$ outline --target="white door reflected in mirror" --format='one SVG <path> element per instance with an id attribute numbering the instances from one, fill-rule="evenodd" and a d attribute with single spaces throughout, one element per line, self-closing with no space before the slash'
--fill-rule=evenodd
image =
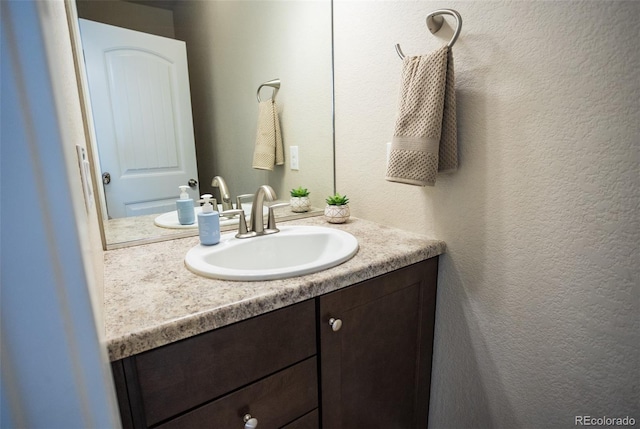
<path id="1" fill-rule="evenodd" d="M 110 183 L 103 185 L 109 218 L 117 218 L 167 212 L 175 208 L 176 190 L 179 185 L 188 185 L 191 179 L 198 179 L 185 42 L 81 19 L 80 23 L 101 171 L 110 173 Z M 197 184 L 188 191 L 195 197 L 200 196 Z"/>

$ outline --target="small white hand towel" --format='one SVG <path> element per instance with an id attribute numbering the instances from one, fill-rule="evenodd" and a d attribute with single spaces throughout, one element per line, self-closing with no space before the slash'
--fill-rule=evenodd
<path id="1" fill-rule="evenodd" d="M 259 107 L 257 131 L 252 167 L 258 169 L 273 171 L 274 165 L 284 165 L 284 152 L 277 107 L 276 103 L 271 99 L 259 103 Z"/>
<path id="2" fill-rule="evenodd" d="M 404 58 L 398 113 L 385 180 L 421 186 L 434 186 L 437 172 L 449 172 L 457 170 L 457 135 L 455 89 L 453 59 L 450 48 L 446 45 L 427 55 Z"/>

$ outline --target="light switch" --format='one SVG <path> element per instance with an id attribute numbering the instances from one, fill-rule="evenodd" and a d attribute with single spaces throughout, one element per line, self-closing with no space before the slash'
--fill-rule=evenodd
<path id="1" fill-rule="evenodd" d="M 93 204 L 93 196 L 90 172 L 90 165 L 86 151 L 86 149 L 79 145 L 76 145 L 76 149 L 78 158 L 78 163 L 80 171 L 82 187 L 83 189 L 85 206 L 88 213 Z"/>
<path id="2" fill-rule="evenodd" d="M 291 170 L 299 170 L 299 157 L 298 146 L 290 146 L 290 166 Z"/>

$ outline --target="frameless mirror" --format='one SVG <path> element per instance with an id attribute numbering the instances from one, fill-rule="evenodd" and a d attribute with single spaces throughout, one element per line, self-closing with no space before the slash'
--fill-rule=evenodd
<path id="1" fill-rule="evenodd" d="M 290 189 L 300 187 L 309 188 L 312 210 L 304 215 L 321 213 L 325 197 L 334 192 L 331 0 L 291 1 L 146 0 L 130 1 L 76 0 L 79 21 L 96 22 L 115 31 L 95 34 L 81 27 L 81 36 L 87 73 L 93 68 L 103 72 L 101 89 L 92 88 L 90 76 L 84 89 L 90 96 L 88 124 L 93 131 L 96 177 L 103 179 L 100 191 L 106 249 L 197 234 L 197 229 L 175 229 L 157 225 L 154 221 L 161 214 L 174 210 L 180 185 L 190 185 L 190 197 L 197 201 L 200 194 L 211 193 L 220 202 L 219 188 L 211 185 L 216 175 L 224 178 L 234 202 L 237 195 L 254 193 L 261 184 L 268 184 L 274 188 L 280 200 L 288 202 Z M 258 98 L 270 99 L 275 91 L 268 86 L 257 92 L 261 84 L 279 78 L 280 87 L 275 96 L 284 153 L 284 165 L 274 166 L 272 171 L 252 168 L 258 126 Z M 147 64 L 159 62 L 147 56 L 155 48 L 137 47 L 113 54 L 136 35 L 157 40 L 180 41 L 186 52 L 187 85 L 174 85 L 173 71 L 162 64 L 157 71 Z M 121 73 L 125 61 L 134 61 L 141 77 L 126 82 Z M 96 43 L 102 47 L 97 66 L 88 63 L 97 61 L 87 50 Z M 284 207 L 277 210 L 279 217 L 293 218 L 301 216 Z M 184 106 L 186 100 L 188 114 L 175 120 L 175 111 Z M 144 123 L 147 131 L 131 132 L 132 126 Z M 159 61 L 173 64 L 172 56 L 162 54 Z M 291 165 L 292 147 L 297 153 L 297 165 Z M 154 122 L 145 118 L 144 112 L 153 112 Z M 171 144 L 172 139 L 179 140 L 187 149 Z M 192 170 L 188 171 L 189 153 L 193 153 Z M 124 118 L 124 125 L 113 128 L 113 123 Z M 135 52 L 146 57 L 132 60 Z M 116 166 L 105 167 L 114 158 Z M 112 130 L 104 133 L 104 126 L 112 126 Z M 162 186 L 171 189 L 159 194 Z"/>

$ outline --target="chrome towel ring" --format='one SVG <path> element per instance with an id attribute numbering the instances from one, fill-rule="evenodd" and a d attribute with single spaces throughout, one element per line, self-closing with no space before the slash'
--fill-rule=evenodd
<path id="1" fill-rule="evenodd" d="M 453 47 L 460 33 L 462 24 L 462 19 L 459 13 L 452 9 L 439 9 L 428 14 L 426 18 L 426 24 L 431 33 L 434 34 L 440 30 L 445 19 L 440 15 L 450 15 L 454 17 L 456 21 L 456 28 L 452 38 L 448 44 L 449 48 Z M 399 44 L 395 44 L 396 51 L 402 60 L 405 56 L 401 49 Z"/>
<path id="2" fill-rule="evenodd" d="M 272 87 L 274 90 L 272 95 L 272 99 L 275 100 L 275 97 L 280 87 L 281 82 L 279 78 L 278 78 L 271 80 L 264 83 L 259 86 L 256 95 L 257 95 L 257 99 L 259 103 L 262 101 L 260 97 L 260 91 L 264 86 Z"/>

